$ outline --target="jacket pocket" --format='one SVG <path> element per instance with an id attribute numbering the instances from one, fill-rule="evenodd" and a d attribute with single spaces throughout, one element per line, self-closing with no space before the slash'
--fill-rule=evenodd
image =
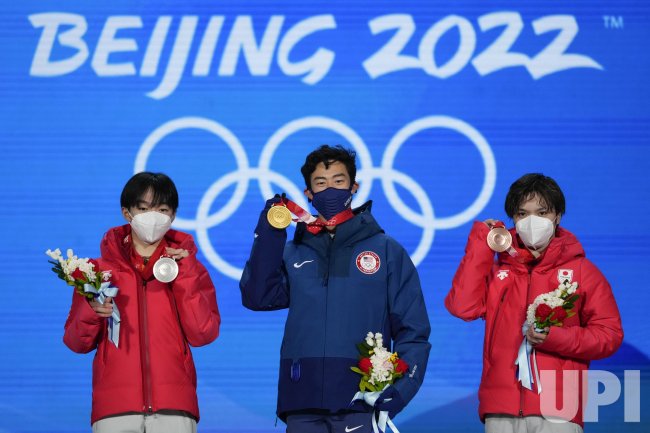
<path id="1" fill-rule="evenodd" d="M 290 370 L 290 377 L 293 382 L 297 382 L 300 380 L 301 374 L 301 364 L 300 359 L 296 359 L 298 360 L 293 360 Z"/>

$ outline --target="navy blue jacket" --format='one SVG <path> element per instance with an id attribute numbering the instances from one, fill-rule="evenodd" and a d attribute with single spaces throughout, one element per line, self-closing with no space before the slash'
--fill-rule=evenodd
<path id="1" fill-rule="evenodd" d="M 272 310 L 289 308 L 281 351 L 277 415 L 284 420 L 290 411 L 308 411 L 335 413 L 349 409 L 350 400 L 358 390 L 360 376 L 349 369 L 358 363 L 357 343 L 362 342 L 368 332 L 382 332 L 386 346 L 391 337 L 393 349 L 409 366 L 409 371 L 393 385 L 405 402 L 410 401 L 420 387 L 426 370 L 430 346 L 429 342 L 430 326 L 417 271 L 404 248 L 384 233 L 370 213 L 370 202 L 355 211 L 355 217 L 337 227 L 333 239 L 325 230 L 315 236 L 305 230 L 304 222 L 298 224 L 293 242 L 286 243 L 286 231 L 271 228 L 262 214 L 256 230 L 256 238 L 240 282 L 243 305 L 252 310 Z M 360 403 L 353 406 L 353 410 L 369 410 Z"/>

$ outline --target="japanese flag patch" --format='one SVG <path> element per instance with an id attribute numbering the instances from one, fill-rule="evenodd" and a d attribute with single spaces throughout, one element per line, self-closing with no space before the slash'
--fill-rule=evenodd
<path id="1" fill-rule="evenodd" d="M 557 279 L 558 277 L 558 282 L 561 284 L 565 282 L 571 283 L 572 282 L 573 274 L 573 270 L 569 269 L 559 269 L 558 272 Z"/>

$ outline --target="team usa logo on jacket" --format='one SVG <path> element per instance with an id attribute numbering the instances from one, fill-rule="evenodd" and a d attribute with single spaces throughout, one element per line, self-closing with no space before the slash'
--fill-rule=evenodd
<path id="1" fill-rule="evenodd" d="M 506 270 L 502 269 L 500 270 L 499 270 L 496 276 L 501 280 L 503 280 L 508 277 L 509 273 L 509 270 Z"/>
<path id="2" fill-rule="evenodd" d="M 380 260 L 379 256 L 375 253 L 371 251 L 363 251 L 357 256 L 356 261 L 357 268 L 364 274 L 374 274 L 379 270 L 380 266 Z"/>

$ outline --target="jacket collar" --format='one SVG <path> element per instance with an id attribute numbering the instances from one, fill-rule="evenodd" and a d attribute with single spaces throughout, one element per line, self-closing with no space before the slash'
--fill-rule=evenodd
<path id="1" fill-rule="evenodd" d="M 554 237 L 540 259 L 533 264 L 533 268 L 538 271 L 544 273 L 576 258 L 585 256 L 584 249 L 578 240 L 572 233 L 565 229 L 558 227 Z M 526 267 L 526 264 L 522 264 L 506 252 L 499 253 L 499 261 L 517 267 Z M 510 230 L 514 243 L 520 242 L 514 228 Z M 519 248 L 524 248 L 522 244 Z"/>
<path id="2" fill-rule="evenodd" d="M 128 223 L 124 225 L 115 227 L 108 230 L 101 241 L 100 248 L 102 258 L 118 265 L 123 268 L 130 268 L 129 248 L 132 248 L 131 237 L 131 227 Z M 197 248 L 191 235 L 171 229 L 165 234 L 164 238 L 169 247 L 186 249 L 191 254 L 196 254 Z"/>
<path id="3" fill-rule="evenodd" d="M 370 211 L 372 206 L 372 201 L 368 201 L 357 208 L 353 209 L 355 216 L 349 220 L 336 226 L 336 233 L 334 238 L 337 245 L 351 245 L 376 234 L 384 232 L 374 218 Z M 293 243 L 298 244 L 302 243 L 316 248 L 324 242 L 329 240 L 329 233 L 326 229 L 315 235 L 307 231 L 305 223 L 299 222 L 294 235 Z"/>

